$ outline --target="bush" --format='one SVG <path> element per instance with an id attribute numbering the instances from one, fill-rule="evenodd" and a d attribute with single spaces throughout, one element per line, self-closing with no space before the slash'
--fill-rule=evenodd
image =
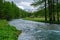
<path id="1" fill-rule="evenodd" d="M 16 28 L 12 26 L 8 25 L 7 21 L 5 20 L 0 20 L 0 40 L 17 40 L 18 35 L 22 32 L 17 30 L 16 29 Z"/>

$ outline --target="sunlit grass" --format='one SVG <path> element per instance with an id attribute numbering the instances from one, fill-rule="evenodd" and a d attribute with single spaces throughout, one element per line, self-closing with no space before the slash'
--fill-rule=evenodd
<path id="1" fill-rule="evenodd" d="M 38 22 L 43 21 L 46 19 L 44 18 L 32 18 L 26 17 L 28 18 L 24 18 L 22 19 L 27 20 L 38 21 Z"/>
<path id="2" fill-rule="evenodd" d="M 39 18 L 35 17 L 33 18 L 27 17 L 25 18 L 21 18 L 24 20 L 29 20 L 39 22 L 43 22 L 50 23 L 51 22 L 56 24 L 60 24 L 60 20 L 59 23 L 57 20 L 57 19 L 56 17 L 56 21 L 49 21 L 49 20 L 48 18 L 46 22 L 44 17 Z M 59 17 L 59 21 L 60 19 Z"/>
<path id="3" fill-rule="evenodd" d="M 12 26 L 8 25 L 7 21 L 5 20 L 0 20 L 0 40 L 17 40 L 18 34 L 19 36 L 20 31 L 16 30 L 16 28 Z"/>

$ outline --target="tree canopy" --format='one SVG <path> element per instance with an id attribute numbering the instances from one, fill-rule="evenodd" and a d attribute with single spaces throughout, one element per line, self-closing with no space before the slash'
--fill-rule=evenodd
<path id="1" fill-rule="evenodd" d="M 30 13 L 17 7 L 15 3 L 14 2 L 10 2 L 6 1 L 3 2 L 3 0 L 0 0 L 0 19 L 7 19 L 7 20 L 19 18 L 28 16 L 29 14 L 27 13 Z"/>
<path id="2" fill-rule="evenodd" d="M 59 20 L 59 5 L 60 3 L 58 2 L 58 0 L 34 0 L 34 2 L 31 5 L 35 6 L 35 7 L 39 6 L 39 8 L 38 9 L 41 9 L 42 11 L 41 6 L 42 6 L 42 8 L 44 8 L 45 9 L 44 15 L 45 14 L 45 20 L 47 21 L 48 18 L 50 22 L 56 21 L 56 19 Z M 57 18 L 56 17 L 57 16 Z M 42 5 L 43 5 L 43 6 Z"/>

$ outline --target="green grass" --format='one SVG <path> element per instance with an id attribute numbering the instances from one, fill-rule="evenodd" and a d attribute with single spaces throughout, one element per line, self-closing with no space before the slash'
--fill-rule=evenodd
<path id="1" fill-rule="evenodd" d="M 16 28 L 12 26 L 8 25 L 7 21 L 5 20 L 0 20 L 0 40 L 17 40 L 18 35 L 22 32 L 17 30 L 16 29 Z"/>
<path id="2" fill-rule="evenodd" d="M 28 18 L 22 18 L 25 20 L 30 20 L 34 21 L 41 22 L 45 20 L 45 18 L 32 18 L 26 17 Z"/>
<path id="3" fill-rule="evenodd" d="M 60 20 L 59 22 L 55 21 L 49 22 L 51 21 L 45 21 L 45 18 L 32 18 L 26 17 L 28 18 L 21 18 L 24 20 L 29 20 L 38 22 L 42 22 L 54 24 L 60 24 Z M 49 20 L 49 19 L 48 18 L 48 20 Z"/>

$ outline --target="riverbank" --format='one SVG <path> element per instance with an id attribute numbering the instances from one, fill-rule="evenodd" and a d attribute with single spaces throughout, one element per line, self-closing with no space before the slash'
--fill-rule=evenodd
<path id="1" fill-rule="evenodd" d="M 22 18 L 23 20 L 27 20 L 39 22 L 42 22 L 54 24 L 60 24 L 60 22 L 54 21 L 56 22 L 52 21 L 54 22 L 46 21 L 45 22 L 45 18 Z"/>
<path id="2" fill-rule="evenodd" d="M 9 24 L 15 26 L 18 30 L 22 30 L 22 33 L 19 35 L 18 40 L 60 40 L 60 25 L 56 24 L 48 24 L 50 23 L 45 24 L 47 23 L 37 22 L 27 20 L 19 19 L 15 19 L 11 21 L 10 20 Z"/>
<path id="3" fill-rule="evenodd" d="M 6 20 L 0 20 L 0 40 L 17 40 L 18 35 L 22 32 L 17 30 L 16 29 L 16 28 L 12 26 L 10 26 Z"/>

